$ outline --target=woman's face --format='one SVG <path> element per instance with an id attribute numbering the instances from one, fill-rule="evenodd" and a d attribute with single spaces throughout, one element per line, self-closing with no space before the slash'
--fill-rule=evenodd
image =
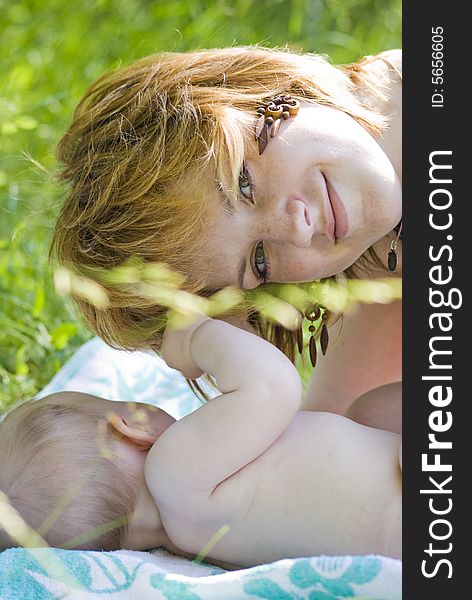
<path id="1" fill-rule="evenodd" d="M 240 196 L 243 201 L 234 212 L 221 208 L 222 202 L 216 187 L 210 198 L 212 212 L 206 225 L 211 234 L 196 265 L 197 271 L 211 288 L 233 285 L 247 289 L 256 287 L 265 281 L 280 282 L 302 282 L 337 274 L 353 264 L 368 247 L 392 230 L 401 218 L 401 186 L 391 162 L 377 141 L 355 120 L 341 111 L 332 108 L 302 105 L 297 116 L 281 123 L 279 131 L 259 157 L 256 142 L 250 144 L 240 178 Z"/>

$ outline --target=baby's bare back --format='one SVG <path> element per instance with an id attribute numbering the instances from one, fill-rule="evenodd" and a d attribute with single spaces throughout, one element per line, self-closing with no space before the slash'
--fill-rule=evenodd
<path id="1" fill-rule="evenodd" d="M 333 413 L 299 412 L 286 431 L 260 456 L 218 485 L 212 493 L 189 497 L 186 509 L 182 511 L 182 500 L 162 513 L 168 534 L 177 546 L 189 553 L 198 554 L 216 533 L 227 531 L 208 554 L 208 558 L 237 565 L 248 566 L 290 557 L 317 555 L 378 554 L 396 557 L 401 556 L 401 473 L 398 461 L 398 454 L 401 437 L 396 434 L 363 426 Z M 188 517 L 182 519 L 183 511 Z"/>

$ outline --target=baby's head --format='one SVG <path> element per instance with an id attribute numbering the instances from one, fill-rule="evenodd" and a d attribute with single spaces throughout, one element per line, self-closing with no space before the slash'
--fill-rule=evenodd
<path id="1" fill-rule="evenodd" d="M 29 526 L 35 530 L 53 547 L 112 550 L 127 547 L 141 549 L 152 546 L 156 531 L 160 530 L 160 522 L 144 480 L 144 463 L 149 449 L 162 432 L 174 422 L 173 418 L 162 410 L 146 404 L 116 402 L 76 392 L 62 392 L 22 404 L 10 412 L 0 423 L 0 489 L 7 497 L 9 502 Z M 10 539 L 0 525 L 0 549 L 16 544 L 16 539 Z"/>

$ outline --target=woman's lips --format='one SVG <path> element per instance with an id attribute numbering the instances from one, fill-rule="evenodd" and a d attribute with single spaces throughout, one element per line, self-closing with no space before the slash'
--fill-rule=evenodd
<path id="1" fill-rule="evenodd" d="M 327 217 L 328 223 L 327 230 L 336 241 L 342 239 L 347 235 L 349 228 L 347 214 L 344 205 L 333 187 L 325 175 L 323 173 L 323 177 L 325 181 L 329 208 L 327 212 Z"/>
<path id="2" fill-rule="evenodd" d="M 308 227 L 311 227 L 311 220 L 309 212 L 307 208 L 308 207 L 304 207 L 304 215 L 305 221 Z"/>
<path id="3" fill-rule="evenodd" d="M 333 210 L 329 193 L 327 180 L 324 174 L 322 174 L 325 185 L 325 216 L 326 220 L 325 229 L 325 233 L 328 238 L 335 242 L 336 240 L 335 234 L 336 222 L 335 216 Z"/>

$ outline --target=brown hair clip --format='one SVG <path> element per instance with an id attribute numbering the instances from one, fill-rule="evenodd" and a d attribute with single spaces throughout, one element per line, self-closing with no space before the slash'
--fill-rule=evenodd
<path id="1" fill-rule="evenodd" d="M 260 116 L 257 120 L 255 127 L 255 138 L 258 143 L 259 155 L 261 155 L 267 146 L 269 139 L 274 137 L 277 133 L 281 123 L 281 119 L 285 120 L 292 116 L 294 116 L 298 113 L 300 106 L 300 102 L 288 95 L 284 95 L 275 98 L 265 103 L 258 107 L 257 111 Z"/>

